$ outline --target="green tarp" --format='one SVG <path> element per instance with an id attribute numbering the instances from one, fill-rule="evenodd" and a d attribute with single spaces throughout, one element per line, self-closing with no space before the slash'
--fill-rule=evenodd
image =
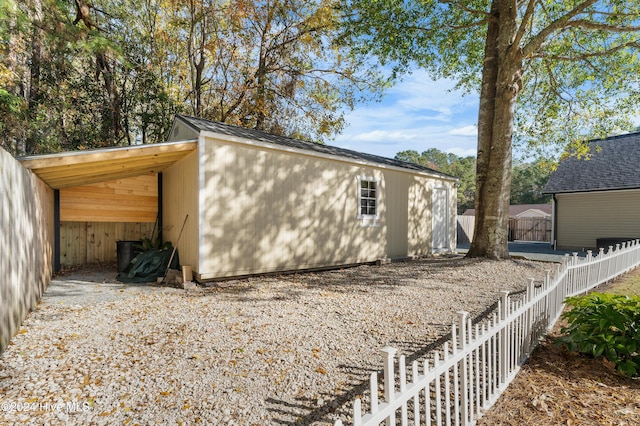
<path id="1" fill-rule="evenodd" d="M 133 258 L 128 268 L 123 272 L 117 275 L 117 280 L 124 283 L 134 283 L 157 282 L 157 277 L 164 277 L 173 248 L 166 248 L 160 250 L 156 249 L 152 249 L 141 253 Z M 171 269 L 179 269 L 179 262 L 177 250 L 171 262 Z"/>

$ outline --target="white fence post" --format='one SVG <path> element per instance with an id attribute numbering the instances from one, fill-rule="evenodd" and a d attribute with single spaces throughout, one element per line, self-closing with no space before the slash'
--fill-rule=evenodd
<path id="1" fill-rule="evenodd" d="M 430 426 L 435 421 L 436 426 L 467 425 L 474 424 L 484 410 L 489 408 L 513 378 L 518 368 L 529 355 L 542 335 L 553 326 L 560 316 L 567 296 L 583 293 L 626 272 L 640 263 L 640 240 L 611 247 L 607 253 L 601 248 L 595 258 L 590 250 L 584 259 L 578 257 L 577 253 L 565 257 L 552 279 L 551 270 L 547 271 L 542 285 L 536 287 L 534 279 L 527 284 L 525 298 L 513 301 L 507 291 L 503 291 L 494 312 L 474 328 L 467 312 L 458 312 L 458 321 L 452 325 L 451 340 L 444 342 L 441 351 L 434 351 L 432 369 L 427 359 L 423 360 L 423 375 L 419 374 L 418 360 L 412 363 L 411 384 L 407 383 L 405 356 L 399 358 L 399 392 L 395 387 L 395 348 L 387 347 L 382 349 L 384 369 L 384 404 L 378 401 L 378 375 L 374 371 L 370 378 L 371 410 L 363 415 L 361 399 L 355 398 L 354 403 L 353 425 L 358 426 L 372 426 L 384 421 L 386 425 L 396 425 L 396 412 L 401 409 L 401 425 L 408 425 L 408 403 L 413 400 L 413 424 Z M 334 426 L 342 426 L 342 420 L 337 420 Z"/>
<path id="2" fill-rule="evenodd" d="M 470 390 L 468 374 L 468 360 L 466 356 L 460 362 L 462 379 L 460 383 L 461 393 L 461 399 L 460 403 L 461 409 L 460 416 L 464 425 L 468 424 L 469 418 L 469 396 Z M 467 347 L 468 339 L 468 334 L 467 323 L 468 313 L 465 311 L 458 311 L 459 321 L 459 327 L 460 331 L 459 336 L 459 346 L 461 351 L 465 352 Z M 455 421 L 459 421 L 457 417 Z"/>
<path id="3" fill-rule="evenodd" d="M 395 382 L 394 359 L 397 349 L 387 346 L 382 349 L 381 351 L 383 355 L 384 369 L 384 387 L 385 401 L 391 404 L 395 398 Z M 386 421 L 386 426 L 395 426 L 395 412 L 389 415 Z"/>

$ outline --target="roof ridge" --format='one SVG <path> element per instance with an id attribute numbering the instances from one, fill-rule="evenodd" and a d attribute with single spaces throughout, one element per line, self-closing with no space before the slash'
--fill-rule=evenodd
<path id="1" fill-rule="evenodd" d="M 551 194 L 629 189 L 640 189 L 640 174 L 636 173 L 637 165 L 640 161 L 640 132 L 631 132 L 624 134 L 611 136 L 603 139 L 596 139 L 589 141 L 590 154 L 587 160 L 571 156 L 561 161 L 557 168 L 550 177 L 542 192 L 546 194 Z"/>
<path id="2" fill-rule="evenodd" d="M 272 134 L 261 130 L 252 129 L 232 124 L 179 114 L 174 117 L 178 118 L 199 130 L 218 132 L 221 130 L 225 130 L 229 132 L 228 136 L 235 136 L 249 139 L 252 135 L 260 140 L 278 145 L 282 145 L 304 150 L 307 150 L 338 157 L 363 160 L 410 170 L 427 172 L 441 177 L 458 180 L 455 176 L 424 166 L 418 164 L 405 161 L 362 152 L 327 144 L 322 144 L 291 137 Z"/>

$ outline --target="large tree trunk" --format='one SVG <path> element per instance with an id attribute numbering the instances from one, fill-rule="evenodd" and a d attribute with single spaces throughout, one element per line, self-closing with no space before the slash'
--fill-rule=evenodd
<path id="1" fill-rule="evenodd" d="M 103 79 L 104 85 L 109 101 L 108 110 L 101 121 L 103 121 L 104 133 L 107 140 L 103 141 L 106 145 L 116 144 L 123 135 L 122 118 L 122 100 L 117 85 L 116 85 L 114 72 L 110 64 L 108 56 L 102 50 L 95 53 L 96 59 L 96 67 L 97 73 L 96 80 L 100 74 Z M 90 14 L 91 6 L 83 0 L 75 0 L 77 16 L 73 22 L 75 26 L 81 20 L 89 30 L 96 29 L 100 31 L 100 29 L 93 20 Z"/>
<path id="2" fill-rule="evenodd" d="M 42 5 L 40 0 L 35 0 L 33 4 L 32 14 L 33 26 L 31 42 L 30 67 L 28 90 L 28 109 L 27 114 L 29 122 L 36 122 L 38 116 L 41 99 L 41 91 L 40 87 L 41 79 L 41 63 L 42 65 L 44 31 L 41 29 L 42 25 L 43 17 Z M 31 132 L 27 137 L 24 149 L 26 155 L 30 155 L 36 153 L 41 138 L 38 134 Z"/>
<path id="3" fill-rule="evenodd" d="M 475 209 L 475 227 L 473 240 L 467 257 L 484 257 L 494 259 L 505 259 L 509 257 L 508 248 L 508 218 L 512 163 L 512 139 L 515 102 L 519 91 L 522 66 L 520 53 L 512 43 L 516 28 L 513 8 L 508 7 L 509 0 L 493 0 L 491 12 L 494 18 L 489 22 L 486 41 L 478 125 L 478 148 Z"/>

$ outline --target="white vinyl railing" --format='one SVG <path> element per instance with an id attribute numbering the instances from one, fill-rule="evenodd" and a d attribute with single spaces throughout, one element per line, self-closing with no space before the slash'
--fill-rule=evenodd
<path id="1" fill-rule="evenodd" d="M 575 253 L 559 265 L 553 279 L 549 271 L 542 284 L 531 281 L 523 295 L 516 297 L 504 292 L 493 315 L 474 325 L 466 312 L 459 312 L 459 319 L 452 327 L 451 340 L 445 343 L 441 350 L 434 351 L 432 358 L 412 362 L 408 372 L 404 355 L 400 356 L 396 366 L 395 357 L 397 350 L 390 347 L 382 348 L 384 392 L 379 396 L 378 373 L 371 373 L 368 409 L 364 414 L 360 397 L 353 401 L 353 426 L 377 425 L 384 421 L 386 425 L 396 425 L 398 419 L 401 425 L 472 425 L 495 401 L 513 379 L 538 342 L 555 323 L 561 315 L 566 297 L 583 293 L 632 269 L 640 263 L 640 240 L 610 247 L 606 254 L 602 248 L 595 258 L 589 250 L 585 258 L 581 258 Z M 342 426 L 342 420 L 337 420 L 334 426 Z"/>

